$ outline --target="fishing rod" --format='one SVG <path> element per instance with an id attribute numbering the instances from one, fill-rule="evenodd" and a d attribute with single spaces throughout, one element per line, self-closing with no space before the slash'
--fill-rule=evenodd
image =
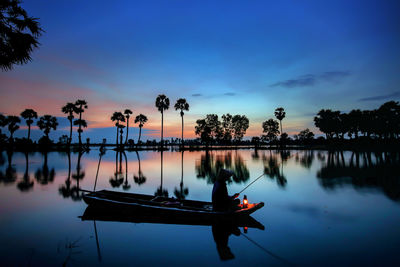
<path id="1" fill-rule="evenodd" d="M 258 247 L 266 253 L 276 259 L 286 264 L 287 265 L 293 266 L 294 264 L 283 258 L 275 254 L 263 247 L 259 244 L 241 232 L 240 234 L 244 237 L 249 241 Z"/>
<path id="2" fill-rule="evenodd" d="M 237 194 L 240 194 L 241 193 L 254 183 L 259 179 L 265 175 L 264 173 L 258 177 L 252 182 L 243 189 Z"/>

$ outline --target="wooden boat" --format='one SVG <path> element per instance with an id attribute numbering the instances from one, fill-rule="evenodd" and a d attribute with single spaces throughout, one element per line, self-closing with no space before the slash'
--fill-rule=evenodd
<path id="1" fill-rule="evenodd" d="M 246 216 L 263 207 L 265 203 L 247 204 L 246 207 L 240 204 L 240 209 L 220 212 L 212 210 L 212 203 L 210 202 L 187 200 L 178 200 L 174 198 L 160 197 L 154 197 L 153 195 L 149 195 L 100 190 L 102 191 L 90 192 L 83 196 L 84 201 L 90 206 L 103 209 L 110 209 L 130 215 L 140 212 L 142 214 L 153 214 L 173 216 L 176 218 L 181 217 L 192 217 L 197 220 L 198 219 L 211 218 L 217 220 L 224 218 L 231 219 L 229 218 Z"/>
<path id="2" fill-rule="evenodd" d="M 221 223 L 221 220 L 216 220 L 211 216 L 199 218 L 192 216 L 171 216 L 166 213 L 161 214 L 151 213 L 129 212 L 131 213 L 110 209 L 105 209 L 89 205 L 86 209 L 83 215 L 80 217 L 82 221 L 102 221 L 115 222 L 138 223 L 167 224 L 182 225 L 205 226 L 211 226 L 217 223 Z M 256 228 L 264 231 L 265 227 L 251 216 L 239 216 L 233 218 L 230 220 L 222 220 L 222 224 L 227 224 L 238 227 Z"/>

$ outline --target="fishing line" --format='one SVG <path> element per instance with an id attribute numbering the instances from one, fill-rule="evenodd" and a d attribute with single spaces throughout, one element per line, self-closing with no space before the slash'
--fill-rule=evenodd
<path id="1" fill-rule="evenodd" d="M 255 182 L 260 178 L 265 175 L 264 173 L 258 177 L 252 182 L 243 189 L 237 194 L 239 194 L 243 192 L 245 190 L 251 185 Z"/>

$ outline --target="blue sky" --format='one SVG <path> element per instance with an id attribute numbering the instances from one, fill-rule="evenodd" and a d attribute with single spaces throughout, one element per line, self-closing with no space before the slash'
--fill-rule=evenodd
<path id="1" fill-rule="evenodd" d="M 30 0 L 22 4 L 29 14 L 38 17 L 45 32 L 40 40 L 42 46 L 33 53 L 33 62 L 0 74 L 2 99 L 0 113 L 17 114 L 29 106 L 37 109 L 40 114 L 49 113 L 61 117 L 60 107 L 65 103 L 82 97 L 90 103 L 85 115 L 91 128 L 113 127 L 109 118 L 114 111 L 131 108 L 135 115 L 142 113 L 150 117 L 147 126 L 150 130 L 160 130 L 160 115 L 154 106 L 155 97 L 161 93 L 167 94 L 173 104 L 180 97 L 186 98 L 191 106 L 185 117 L 187 135 L 192 138 L 195 121 L 209 113 L 246 114 L 250 120 L 249 136 L 261 134 L 261 122 L 272 117 L 275 107 L 283 106 L 288 114 L 283 122 L 285 132 L 294 133 L 308 127 L 315 131 L 312 118 L 322 107 L 348 111 L 354 108 L 372 109 L 389 100 L 400 100 L 400 62 L 400 1 L 159 1 L 52 1 Z M 179 136 L 180 116 L 170 107 L 165 116 L 166 136 Z"/>

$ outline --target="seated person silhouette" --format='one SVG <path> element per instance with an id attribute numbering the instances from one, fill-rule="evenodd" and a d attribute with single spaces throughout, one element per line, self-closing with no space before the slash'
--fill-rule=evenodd
<path id="1" fill-rule="evenodd" d="M 213 187 L 212 196 L 212 203 L 214 211 L 226 211 L 238 209 L 238 205 L 240 204 L 240 200 L 236 198 L 240 195 L 237 193 L 229 197 L 227 189 L 226 182 L 233 174 L 233 172 L 225 169 L 220 169 L 216 180 Z"/>

